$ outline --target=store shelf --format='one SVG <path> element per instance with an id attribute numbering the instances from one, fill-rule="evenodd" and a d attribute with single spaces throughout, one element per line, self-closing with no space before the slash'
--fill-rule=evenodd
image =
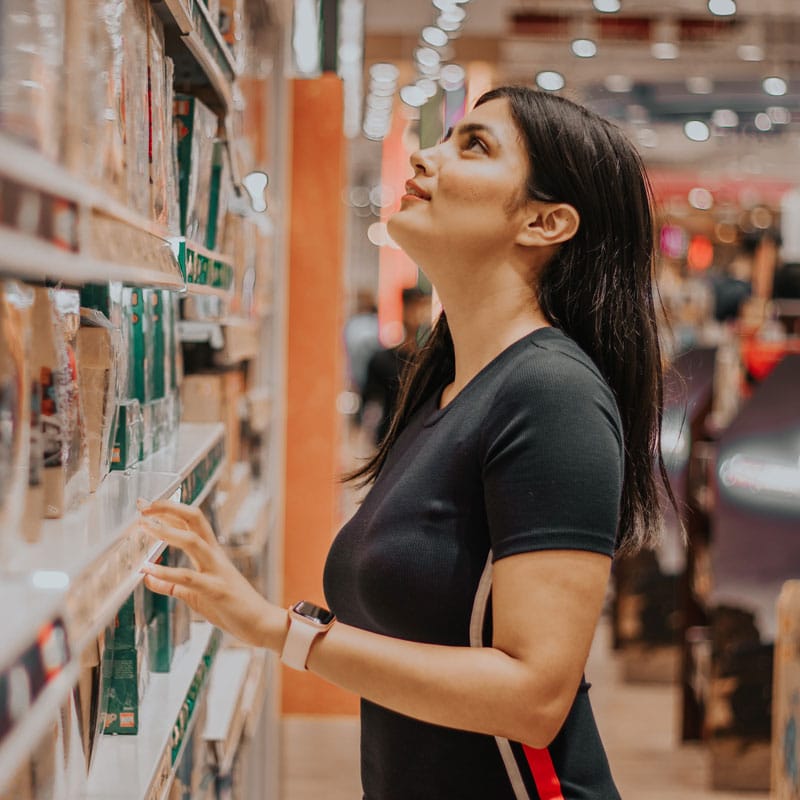
<path id="1" fill-rule="evenodd" d="M 32 545 L 20 541 L 3 566 L 5 574 L 0 582 L 0 601 L 15 613 L 0 616 L 0 655 L 4 675 L 12 667 L 17 657 L 35 644 L 43 628 L 63 617 L 71 656 L 59 675 L 0 744 L 0 786 L 37 742 L 76 681 L 81 652 L 106 627 L 142 577 L 139 567 L 161 554 L 164 542 L 154 542 L 137 524 L 137 499 L 153 500 L 185 496 L 187 484 L 197 487 L 196 475 L 211 473 L 197 490 L 193 501 L 199 504 L 218 479 L 222 469 L 221 463 L 212 470 L 207 462 L 210 455 L 222 447 L 224 429 L 223 425 L 183 425 L 174 443 L 127 473 L 116 472 L 109 474 L 96 493 L 61 519 L 43 521 L 40 541 Z"/>
<path id="2" fill-rule="evenodd" d="M 267 666 L 266 652 L 233 647 L 219 653 L 213 670 L 209 689 L 207 715 L 203 738 L 211 745 L 216 761 L 216 769 L 219 775 L 226 775 L 230 773 L 242 738 L 251 722 L 252 715 L 257 714 L 260 707 L 256 702 L 261 687 L 264 683 Z"/>
<path id="3" fill-rule="evenodd" d="M 173 237 L 169 241 L 186 283 L 186 288 L 189 293 L 211 295 L 226 299 L 231 296 L 233 285 L 233 268 L 231 259 L 225 255 L 211 250 L 188 240 L 184 237 Z"/>
<path id="4" fill-rule="evenodd" d="M 140 706 L 140 734 L 135 736 L 101 736 L 98 742 L 89 778 L 87 800 L 158 800 L 167 797 L 183 747 L 198 717 L 195 712 L 186 720 L 182 711 L 190 691 L 197 694 L 192 707 L 196 710 L 202 693 L 207 690 L 209 671 L 219 639 L 219 631 L 207 622 L 193 623 L 190 641 L 175 654 L 169 674 L 151 674 L 148 686 Z"/>
<path id="5" fill-rule="evenodd" d="M 190 82 L 200 87 L 207 85 L 212 88 L 217 102 L 210 104 L 224 115 L 233 107 L 233 82 L 237 74 L 236 64 L 228 47 L 204 5 L 198 2 L 191 3 L 191 7 L 180 0 L 157 0 L 154 5 L 168 31 L 173 30 L 183 45 L 179 48 L 170 47 L 170 38 L 167 39 L 167 53 L 176 62 L 176 76 L 188 76 Z"/>
<path id="6" fill-rule="evenodd" d="M 131 285 L 144 285 L 179 290 L 183 290 L 185 285 L 179 273 L 171 273 L 130 265 L 119 264 L 90 258 L 75 252 L 70 252 L 48 243 L 0 226 L 0 272 L 10 277 L 35 281 L 53 280 L 68 285 L 80 285 L 84 283 L 102 283 L 110 281 L 119 281 Z"/>
<path id="7" fill-rule="evenodd" d="M 0 133 L 0 191 L 9 198 L 0 215 L 0 273 L 31 280 L 54 280 L 70 285 L 115 280 L 134 285 L 146 285 L 182 290 L 184 283 L 177 260 L 170 255 L 167 230 L 143 217 L 30 148 L 24 146 Z M 94 236 L 94 248 L 91 241 L 97 222 L 102 222 L 103 229 Z M 132 264 L 128 260 L 130 251 L 140 254 Z M 110 258 L 103 252 L 103 248 L 112 248 Z M 128 247 L 118 246 L 122 241 L 128 242 Z"/>

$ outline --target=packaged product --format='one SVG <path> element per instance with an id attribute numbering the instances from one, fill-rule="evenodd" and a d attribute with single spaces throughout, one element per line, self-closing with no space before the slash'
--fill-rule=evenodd
<path id="1" fill-rule="evenodd" d="M 777 603 L 778 629 L 775 645 L 774 674 L 772 698 L 772 747 L 771 782 L 772 796 L 778 800 L 794 800 L 800 792 L 800 776 L 797 771 L 800 760 L 800 740 L 797 735 L 800 724 L 800 623 L 800 581 L 792 580 L 784 583 Z"/>
<path id="2" fill-rule="evenodd" d="M 65 163 L 72 171 L 120 199 L 124 199 L 126 188 L 124 181 L 124 140 L 119 119 L 121 109 L 118 99 L 122 94 L 121 75 L 122 41 L 121 30 L 124 0 L 66 0 L 65 55 L 66 90 L 65 95 Z"/>
<path id="3" fill-rule="evenodd" d="M 59 159 L 62 136 L 63 116 L 62 100 L 64 95 L 62 82 L 64 51 L 64 0 L 4 0 L 0 32 L 0 129 L 36 148 L 52 159 Z"/>
<path id="4" fill-rule="evenodd" d="M 119 376 L 124 370 L 121 334 L 99 310 L 81 309 L 81 327 L 78 333 L 78 362 L 82 409 L 85 423 L 89 464 L 89 491 L 94 492 L 110 469 L 111 459 L 112 437 L 116 430 L 118 402 L 121 398 Z"/>
<path id="5" fill-rule="evenodd" d="M 123 46 L 123 74 L 125 153 L 125 164 L 127 193 L 126 202 L 142 215 L 149 217 L 151 209 L 149 143 L 148 92 L 148 26 L 150 10 L 148 0 L 125 0 L 122 30 Z"/>
<path id="6" fill-rule="evenodd" d="M 143 434 L 143 423 L 140 405 L 138 399 L 130 399 L 119 402 L 117 412 L 117 422 L 116 431 L 111 451 L 110 470 L 124 470 L 128 469 L 138 462 Z"/>
<path id="7" fill-rule="evenodd" d="M 45 514 L 44 467 L 44 436 L 42 426 L 42 386 L 32 375 L 29 383 L 30 389 L 30 413 L 29 430 L 30 442 L 28 462 L 28 484 L 25 496 L 25 505 L 21 528 L 24 539 L 29 542 L 39 541 L 42 521 Z"/>
<path id="8" fill-rule="evenodd" d="M 183 411 L 182 419 L 187 422 L 222 422 L 225 426 L 225 451 L 230 462 L 234 463 L 238 460 L 240 433 L 239 402 L 244 393 L 244 374 L 239 370 L 231 370 L 226 372 L 193 374 L 185 376 L 182 394 Z"/>
<path id="9" fill-rule="evenodd" d="M 88 473 L 86 467 L 85 431 L 81 415 L 76 354 L 76 338 L 80 323 L 80 298 L 76 290 L 38 288 L 34 289 L 33 328 L 36 332 L 32 342 L 31 364 L 34 380 L 40 384 L 42 401 L 41 414 L 43 436 L 45 517 L 60 517 L 71 506 L 85 495 L 88 487 Z"/>
<path id="10" fill-rule="evenodd" d="M 243 0 L 219 0 L 219 22 L 220 32 L 237 60 L 240 60 L 243 41 Z"/>
<path id="11" fill-rule="evenodd" d="M 177 128 L 177 147 L 179 170 L 179 192 L 181 212 L 181 233 L 193 242 L 204 243 L 206 239 L 209 207 L 208 200 L 210 189 L 213 155 L 218 126 L 218 120 L 215 114 L 196 98 L 188 95 L 175 95 L 174 112 Z"/>
<path id="12" fill-rule="evenodd" d="M 74 698 L 78 712 L 79 732 L 88 773 L 96 741 L 103 728 L 103 716 L 100 711 L 102 701 L 101 692 L 101 655 L 105 647 L 105 634 L 101 634 L 100 638 L 94 640 L 80 655 L 80 675 L 74 691 Z"/>
<path id="13" fill-rule="evenodd" d="M 230 172 L 228 162 L 228 153 L 226 143 L 222 140 L 217 140 L 214 144 L 210 187 L 208 221 L 205 245 L 212 250 L 217 249 L 217 245 L 222 243 L 224 239 L 224 225 L 231 191 Z"/>
<path id="14" fill-rule="evenodd" d="M 169 142 L 168 126 L 168 118 L 171 114 L 171 105 L 168 105 L 168 96 L 166 82 L 165 49 L 163 24 L 157 15 L 151 12 L 148 42 L 148 96 L 149 118 L 149 171 L 151 202 L 150 217 L 166 226 L 169 218 L 168 197 L 168 166 L 167 162 Z"/>
<path id="15" fill-rule="evenodd" d="M 138 734 L 140 696 L 139 692 L 140 662 L 136 646 L 137 633 L 136 606 L 133 593 L 120 608 L 115 618 L 113 634 L 106 637 L 106 643 L 102 659 L 103 733 L 108 734 L 133 735 Z"/>
<path id="16" fill-rule="evenodd" d="M 130 372 L 129 396 L 137 399 L 143 405 L 153 398 L 152 378 L 153 344 L 151 316 L 149 301 L 152 290 L 138 288 L 124 288 L 123 293 L 124 303 L 129 312 L 131 333 L 129 366 Z"/>
<path id="17" fill-rule="evenodd" d="M 13 538 L 19 530 L 23 517 L 28 479 L 28 464 L 30 444 L 30 400 L 31 382 L 29 371 L 33 294 L 29 289 L 13 281 L 1 281 L 0 286 L 0 418 L 4 422 L 0 428 L 0 533 L 6 538 L 9 549 L 13 548 Z"/>
<path id="18" fill-rule="evenodd" d="M 174 101 L 174 61 L 166 56 L 164 60 L 165 78 L 165 138 L 166 193 L 167 211 L 167 226 L 170 234 L 177 236 L 181 231 L 181 213 L 179 193 L 178 136 L 178 130 L 179 120 L 173 117 Z"/>

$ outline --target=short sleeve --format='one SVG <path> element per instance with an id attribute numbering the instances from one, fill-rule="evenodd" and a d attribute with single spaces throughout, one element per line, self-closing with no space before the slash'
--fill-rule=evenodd
<path id="1" fill-rule="evenodd" d="M 535 347 L 506 377 L 491 404 L 483 438 L 482 471 L 485 504 L 494 560 L 529 551 L 553 549 L 578 549 L 613 555 L 618 526 L 623 467 L 621 425 L 612 392 L 592 366 L 561 352 Z"/>

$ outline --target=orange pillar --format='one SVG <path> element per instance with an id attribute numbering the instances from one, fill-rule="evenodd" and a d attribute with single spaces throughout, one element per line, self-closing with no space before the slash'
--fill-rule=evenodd
<path id="1" fill-rule="evenodd" d="M 322 574 L 327 552 L 338 525 L 339 421 L 335 403 L 343 380 L 342 347 L 343 271 L 345 210 L 341 195 L 346 183 L 342 83 L 334 74 L 293 82 L 292 177 L 289 241 L 286 452 L 284 572 L 284 604 L 303 599 L 324 604 Z M 358 709 L 358 698 L 309 675 L 284 668 L 282 711 L 289 714 L 356 714 Z"/>

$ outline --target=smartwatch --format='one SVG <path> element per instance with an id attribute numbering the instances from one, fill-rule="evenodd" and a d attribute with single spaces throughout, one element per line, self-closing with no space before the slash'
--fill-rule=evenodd
<path id="1" fill-rule="evenodd" d="M 307 661 L 311 647 L 317 637 L 327 632 L 332 626 L 336 619 L 333 613 L 326 609 L 306 601 L 301 601 L 288 608 L 290 623 L 280 658 L 283 663 L 296 670 L 305 671 Z"/>

